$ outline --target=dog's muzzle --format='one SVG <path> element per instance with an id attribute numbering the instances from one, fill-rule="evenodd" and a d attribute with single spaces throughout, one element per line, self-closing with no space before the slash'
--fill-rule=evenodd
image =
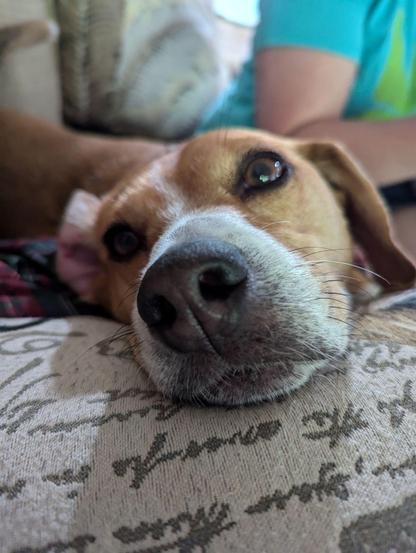
<path id="1" fill-rule="evenodd" d="M 200 239 L 190 242 L 182 243 L 169 248 L 147 271 L 140 287 L 137 300 L 138 312 L 154 337 L 176 351 L 186 353 L 214 350 L 221 355 L 222 351 L 226 345 L 226 337 L 232 335 L 238 326 L 245 306 L 249 268 L 246 260 L 238 248 L 224 241 L 212 239 Z"/>
<path id="2" fill-rule="evenodd" d="M 272 398 L 297 388 L 329 360 L 345 351 L 347 334 L 337 312 L 332 316 L 331 294 L 325 295 L 320 279 L 313 274 L 310 265 L 266 232 L 254 226 L 233 210 L 216 208 L 187 214 L 171 224 L 153 248 L 138 291 L 137 306 L 133 306 L 132 319 L 138 345 L 138 359 L 159 390 L 169 396 L 181 399 L 226 405 L 249 403 Z"/>

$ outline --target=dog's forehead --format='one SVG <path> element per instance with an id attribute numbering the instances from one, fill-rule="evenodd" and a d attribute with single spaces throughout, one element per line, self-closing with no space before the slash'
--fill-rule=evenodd
<path id="1" fill-rule="evenodd" d="M 203 198 L 204 202 L 214 198 L 221 199 L 225 190 L 229 192 L 239 175 L 241 168 L 249 153 L 262 151 L 267 152 L 273 151 L 294 165 L 303 163 L 296 149 L 294 141 L 283 139 L 267 133 L 253 130 L 241 129 L 222 129 L 204 134 L 189 141 L 179 153 L 172 177 L 174 185 L 187 197 L 192 201 Z"/>
<path id="2" fill-rule="evenodd" d="M 138 174 L 132 174 L 127 177 L 105 198 L 100 211 L 96 227 L 100 235 L 110 223 L 117 221 L 129 223 L 138 226 L 145 225 L 151 217 L 155 218 L 161 209 L 165 209 L 167 205 L 173 201 L 175 194 L 170 183 L 172 182 L 171 176 L 176 159 L 176 155 L 171 154 L 166 158 L 153 162 L 143 171 Z"/>
<path id="3" fill-rule="evenodd" d="M 285 139 L 263 132 L 244 129 L 224 129 L 206 133 L 190 140 L 164 156 L 152 162 L 138 174 L 129 175 L 110 195 L 112 204 L 111 209 L 115 211 L 129 202 L 133 196 L 137 197 L 153 195 L 157 195 L 165 197 L 177 193 L 184 183 L 192 180 L 193 192 L 200 182 L 194 177 L 202 177 L 206 185 L 211 178 L 214 182 L 219 176 L 223 179 L 234 175 L 239 163 L 247 152 L 255 150 L 273 150 L 285 157 L 297 161 L 299 157 L 294 146 L 295 142 L 289 139 Z"/>
<path id="4" fill-rule="evenodd" d="M 99 219 L 102 223 L 102 230 L 108 221 L 120 219 L 127 222 L 146 223 L 148 218 L 152 218 L 152 226 L 157 219 L 167 222 L 190 210 L 217 205 L 234 205 L 236 200 L 230 192 L 233 184 L 236 180 L 241 163 L 249 152 L 258 151 L 271 151 L 276 152 L 296 167 L 298 174 L 302 178 L 304 171 L 309 171 L 308 164 L 297 150 L 297 142 L 260 131 L 244 129 L 224 129 L 204 134 L 190 140 L 164 156 L 152 162 L 138 174 L 130 174 L 108 197 L 102 208 Z"/>
<path id="5" fill-rule="evenodd" d="M 273 151 L 291 159 L 298 158 L 296 151 L 296 141 L 276 136 L 262 131 L 242 129 L 220 129 L 197 137 L 189 141 L 180 152 L 177 167 L 180 170 L 184 168 L 188 171 L 191 169 L 198 170 L 199 168 L 215 170 L 226 170 L 230 163 L 233 167 L 249 151 Z"/>

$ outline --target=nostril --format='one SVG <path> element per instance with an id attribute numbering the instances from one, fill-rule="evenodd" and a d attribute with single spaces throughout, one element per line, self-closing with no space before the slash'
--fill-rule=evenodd
<path id="1" fill-rule="evenodd" d="M 213 301 L 218 300 L 223 301 L 227 300 L 246 278 L 246 273 L 242 274 L 230 274 L 222 268 L 216 268 L 207 270 L 200 274 L 198 278 L 200 294 L 205 301 Z"/>
<path id="2" fill-rule="evenodd" d="M 149 327 L 153 326 L 168 327 L 172 326 L 177 317 L 177 312 L 175 308 L 164 296 L 159 295 L 155 295 L 143 301 L 138 303 L 138 310 L 141 317 Z"/>

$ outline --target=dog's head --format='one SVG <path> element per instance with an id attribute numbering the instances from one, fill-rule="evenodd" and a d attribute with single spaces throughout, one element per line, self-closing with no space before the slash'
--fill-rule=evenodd
<path id="1" fill-rule="evenodd" d="M 408 287 L 415 279 L 415 269 L 393 242 L 385 209 L 372 185 L 339 146 L 287 140 L 258 131 L 229 130 L 213 132 L 194 139 L 151 165 L 140 174 L 130 175 L 102 200 L 79 191 L 70 202 L 61 231 L 57 265 L 61 276 L 85 298 L 105 306 L 117 319 L 133 325 L 139 361 L 161 391 L 172 396 L 223 404 L 237 404 L 272 398 L 299 387 L 316 371 L 345 351 L 349 334 L 350 290 L 364 287 L 366 281 L 354 266 L 354 247 L 358 244 L 378 277 L 379 286 L 394 290 Z"/>

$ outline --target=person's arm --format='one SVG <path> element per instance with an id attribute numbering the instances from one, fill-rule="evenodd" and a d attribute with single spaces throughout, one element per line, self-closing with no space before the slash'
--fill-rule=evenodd
<path id="1" fill-rule="evenodd" d="M 329 139 L 344 143 L 360 162 L 377 185 L 381 186 L 406 180 L 416 178 L 416 118 L 401 119 L 379 122 L 343 120 L 342 115 L 358 68 L 353 61 L 340 56 L 316 50 L 294 47 L 275 47 L 257 51 L 255 60 L 256 125 L 260 128 L 279 134 L 306 139 Z"/>

